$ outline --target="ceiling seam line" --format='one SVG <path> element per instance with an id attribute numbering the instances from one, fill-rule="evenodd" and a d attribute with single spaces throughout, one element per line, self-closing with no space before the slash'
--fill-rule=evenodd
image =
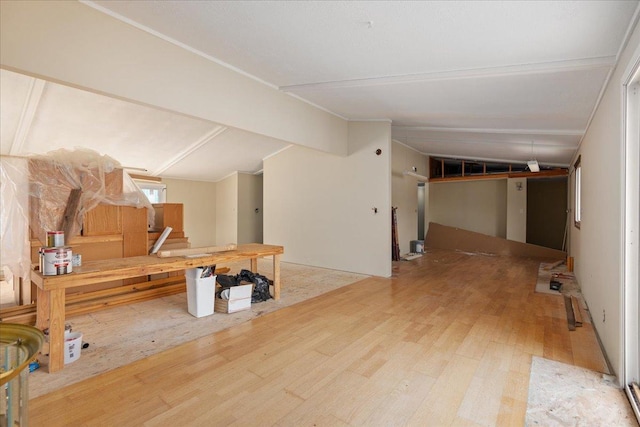
<path id="1" fill-rule="evenodd" d="M 191 145 L 184 150 L 180 152 L 172 159 L 165 163 L 157 169 L 153 171 L 152 175 L 156 176 L 160 174 L 176 164 L 198 149 L 218 136 L 225 132 L 228 128 L 224 126 L 219 126 L 207 134 L 202 138 Z"/>
<path id="2" fill-rule="evenodd" d="M 322 89 L 386 85 L 417 82 L 496 77 L 508 75 L 524 75 L 587 70 L 615 66 L 616 56 L 606 56 L 585 59 L 528 64 L 483 68 L 453 70 L 436 72 L 374 77 L 355 79 L 306 83 L 280 86 L 279 91 L 290 92 L 300 89 Z"/>

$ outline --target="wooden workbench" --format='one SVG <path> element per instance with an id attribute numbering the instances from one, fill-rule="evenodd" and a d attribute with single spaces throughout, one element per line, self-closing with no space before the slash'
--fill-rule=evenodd
<path id="1" fill-rule="evenodd" d="M 250 260 L 250 270 L 257 273 L 257 258 L 273 256 L 273 271 L 274 299 L 280 299 L 280 257 L 284 250 L 282 246 L 255 244 L 238 245 L 235 250 L 188 258 L 182 257 L 159 258 L 155 255 L 140 256 L 87 262 L 80 267 L 74 267 L 73 272 L 65 275 L 45 276 L 36 271 L 32 273 L 32 280 L 37 287 L 37 315 L 36 326 L 41 329 L 49 328 L 49 373 L 57 372 L 64 368 L 65 289 L 86 285 L 186 269 L 243 260 Z"/>

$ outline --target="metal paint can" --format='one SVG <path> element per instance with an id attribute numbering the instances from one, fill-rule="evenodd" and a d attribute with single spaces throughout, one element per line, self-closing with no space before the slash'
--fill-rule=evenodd
<path id="1" fill-rule="evenodd" d="M 47 247 L 62 247 L 66 244 L 65 243 L 64 231 L 48 231 L 47 234 L 46 239 L 47 243 Z"/>
<path id="2" fill-rule="evenodd" d="M 43 275 L 58 275 L 70 273 L 72 272 L 72 251 L 70 247 L 59 247 L 51 248 L 45 247 L 40 249 L 41 267 L 41 271 Z"/>
<path id="3" fill-rule="evenodd" d="M 77 253 L 72 255 L 72 266 L 74 267 L 78 267 L 82 265 L 82 261 L 81 254 L 77 254 Z"/>

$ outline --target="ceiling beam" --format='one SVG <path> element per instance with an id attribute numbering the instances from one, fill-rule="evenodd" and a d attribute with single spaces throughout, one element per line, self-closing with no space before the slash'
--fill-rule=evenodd
<path id="1" fill-rule="evenodd" d="M 345 157 L 348 151 L 348 122 L 274 88 L 156 36 L 79 2 L 3 2 L 0 17 L 0 67 L 74 87 L 202 119 Z"/>
<path id="2" fill-rule="evenodd" d="M 444 132 L 461 133 L 459 132 L 470 133 L 503 134 L 543 135 L 554 136 L 582 136 L 585 132 L 585 130 L 570 129 L 560 129 L 556 130 L 546 129 L 516 129 L 466 128 L 434 127 L 430 126 L 392 126 L 392 131 L 406 131 L 410 132 L 415 131 Z"/>
<path id="3" fill-rule="evenodd" d="M 611 56 L 581 59 L 506 66 L 471 69 L 466 69 L 404 75 L 384 76 L 367 78 L 306 83 L 279 87 L 280 91 L 291 92 L 310 90 L 323 90 L 386 85 L 405 83 L 451 80 L 462 79 L 497 77 L 578 71 L 591 70 L 601 68 L 611 68 L 615 66 L 616 56 Z"/>

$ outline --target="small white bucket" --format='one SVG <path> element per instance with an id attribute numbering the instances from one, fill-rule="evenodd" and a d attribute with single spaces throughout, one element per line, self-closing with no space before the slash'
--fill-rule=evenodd
<path id="1" fill-rule="evenodd" d="M 81 354 L 82 340 L 82 333 L 78 332 L 70 332 L 65 334 L 64 353 L 64 363 L 67 364 L 71 363 L 75 361 L 79 358 Z"/>

